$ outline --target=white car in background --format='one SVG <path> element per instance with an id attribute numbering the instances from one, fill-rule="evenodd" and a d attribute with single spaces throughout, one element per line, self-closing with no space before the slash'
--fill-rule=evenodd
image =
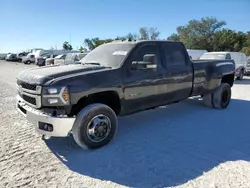
<path id="1" fill-rule="evenodd" d="M 24 64 L 28 64 L 35 63 L 35 55 L 33 53 L 29 53 L 28 55 L 27 53 L 27 56 L 22 57 L 22 61 Z"/>
<path id="2" fill-rule="evenodd" d="M 63 64 L 66 54 L 59 54 L 61 55 L 57 55 L 57 56 L 53 58 L 53 57 L 46 59 L 45 64 L 46 65 L 50 65 Z"/>
<path id="3" fill-rule="evenodd" d="M 245 72 L 246 75 L 250 75 L 250 55 L 247 59 L 246 71 Z"/>
<path id="4" fill-rule="evenodd" d="M 201 55 L 202 56 L 198 59 L 205 60 L 225 60 L 227 59 L 232 60 L 230 59 L 234 60 L 236 69 L 235 72 L 235 74 L 238 80 L 242 80 L 244 75 L 246 71 L 247 65 L 247 57 L 244 53 L 238 52 L 208 52 Z"/>
<path id="5" fill-rule="evenodd" d="M 189 55 L 190 59 L 199 59 L 199 57 L 203 54 L 207 52 L 207 50 L 199 50 L 191 49 L 187 49 L 187 51 Z"/>

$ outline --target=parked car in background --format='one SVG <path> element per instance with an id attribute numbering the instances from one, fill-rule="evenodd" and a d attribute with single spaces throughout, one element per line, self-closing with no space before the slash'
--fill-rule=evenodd
<path id="1" fill-rule="evenodd" d="M 65 62 L 64 60 L 63 64 L 73 64 L 80 61 L 81 59 L 85 57 L 88 53 L 68 53 L 65 58 Z"/>
<path id="2" fill-rule="evenodd" d="M 17 54 L 11 53 L 7 55 L 5 59 L 7 61 L 17 61 Z"/>
<path id="3" fill-rule="evenodd" d="M 191 49 L 187 49 L 187 51 L 189 55 L 190 59 L 199 59 L 199 57 L 203 54 L 207 52 L 207 50 L 199 50 Z"/>
<path id="4" fill-rule="evenodd" d="M 49 54 L 45 54 L 40 57 L 36 59 L 39 61 L 37 63 L 38 66 L 45 66 L 46 64 L 46 60 L 48 59 L 52 59 L 56 57 L 58 55 Z"/>
<path id="5" fill-rule="evenodd" d="M 22 58 L 22 62 L 25 64 L 30 64 L 35 62 L 35 55 L 32 53 L 28 53 L 30 54 L 26 54 L 28 55 Z"/>
<path id="6" fill-rule="evenodd" d="M 34 52 L 33 53 L 35 56 L 35 64 L 39 66 L 44 66 L 45 64 L 45 59 L 50 58 L 52 54 L 53 55 L 55 56 L 57 55 L 64 54 L 72 52 L 78 52 L 78 51 L 62 50 L 37 50 Z"/>
<path id="7" fill-rule="evenodd" d="M 246 75 L 250 75 L 250 55 L 247 59 L 246 71 L 245 72 Z"/>
<path id="8" fill-rule="evenodd" d="M 22 53 L 18 53 L 17 56 L 17 60 L 18 62 L 22 62 L 23 57 L 27 56 L 28 53 L 24 52 L 20 52 Z"/>
<path id="9" fill-rule="evenodd" d="M 238 80 L 242 80 L 244 75 L 246 71 L 247 63 L 247 57 L 244 53 L 238 52 L 208 52 L 201 55 L 202 56 L 198 59 L 205 60 L 232 60 L 230 59 L 234 60 L 236 66 L 235 75 Z"/>
<path id="10" fill-rule="evenodd" d="M 60 54 L 62 55 L 58 55 L 54 57 L 48 58 L 46 59 L 45 64 L 46 65 L 62 64 L 63 64 L 64 60 L 65 60 L 66 54 Z"/>
<path id="11" fill-rule="evenodd" d="M 5 60 L 7 55 L 7 53 L 1 53 L 0 56 L 0 60 Z"/>

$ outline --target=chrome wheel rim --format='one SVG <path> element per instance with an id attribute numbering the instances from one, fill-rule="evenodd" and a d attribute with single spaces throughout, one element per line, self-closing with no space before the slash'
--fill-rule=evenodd
<path id="1" fill-rule="evenodd" d="M 106 139 L 110 132 L 111 128 L 111 123 L 110 119 L 106 116 L 102 114 L 101 114 L 92 118 L 89 122 L 87 126 L 86 132 L 87 134 L 88 139 L 92 142 L 96 142 L 95 143 L 103 141 L 105 139 Z"/>

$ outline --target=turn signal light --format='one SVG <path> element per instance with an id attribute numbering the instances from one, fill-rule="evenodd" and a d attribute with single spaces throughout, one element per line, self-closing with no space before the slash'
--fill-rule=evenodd
<path id="1" fill-rule="evenodd" d="M 64 100 L 68 103 L 69 101 L 69 95 L 67 87 L 66 89 L 65 87 L 62 93 L 62 96 Z"/>

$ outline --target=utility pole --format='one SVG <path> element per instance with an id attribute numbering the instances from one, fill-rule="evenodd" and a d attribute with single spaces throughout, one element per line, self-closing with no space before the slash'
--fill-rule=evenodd
<path id="1" fill-rule="evenodd" d="M 70 46 L 71 44 L 71 31 L 70 33 Z"/>

